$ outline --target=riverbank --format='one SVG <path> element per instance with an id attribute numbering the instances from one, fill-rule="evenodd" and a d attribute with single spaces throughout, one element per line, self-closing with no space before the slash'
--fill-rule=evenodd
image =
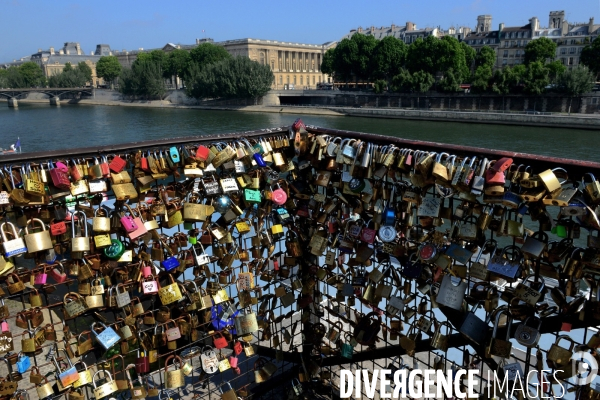
<path id="1" fill-rule="evenodd" d="M 141 101 L 126 101 L 114 99 L 84 99 L 73 102 L 68 100 L 61 101 L 61 106 L 68 106 L 74 104 L 131 107 L 208 110 L 290 114 L 298 115 L 347 116 L 374 118 L 419 120 L 449 122 L 530 126 L 595 130 L 600 129 L 600 116 L 587 114 L 562 114 L 542 115 L 519 113 L 503 113 L 479 111 L 429 110 L 367 107 L 363 108 L 347 107 L 330 107 L 326 106 L 318 107 L 270 106 L 259 105 L 239 106 L 175 104 L 167 100 Z M 48 99 L 22 99 L 18 103 L 27 104 L 49 104 Z"/>

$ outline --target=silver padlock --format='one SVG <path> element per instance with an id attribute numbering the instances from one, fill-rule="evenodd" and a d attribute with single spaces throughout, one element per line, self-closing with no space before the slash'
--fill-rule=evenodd
<path id="1" fill-rule="evenodd" d="M 441 305 L 449 307 L 456 310 L 461 310 L 467 285 L 467 281 L 460 280 L 459 284 L 455 286 L 452 281 L 452 277 L 449 275 L 445 275 L 442 280 L 440 288 L 436 298 L 437 303 Z"/>

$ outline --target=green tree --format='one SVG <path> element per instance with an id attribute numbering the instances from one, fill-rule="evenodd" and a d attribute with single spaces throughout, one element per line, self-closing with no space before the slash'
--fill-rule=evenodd
<path id="1" fill-rule="evenodd" d="M 450 36 L 445 36 L 440 40 L 438 42 L 438 55 L 437 59 L 438 63 L 436 72 L 441 72 L 445 75 L 451 69 L 455 79 L 459 81 L 459 84 L 470 75 L 470 65 L 467 65 L 464 51 L 458 40 Z"/>
<path id="2" fill-rule="evenodd" d="M 470 46 L 468 45 L 463 41 L 464 42 L 460 42 L 461 48 L 462 48 L 465 55 L 465 61 L 466 65 L 470 70 L 472 66 L 477 54 L 475 50 Z"/>
<path id="3" fill-rule="evenodd" d="M 430 73 L 423 71 L 418 71 L 412 74 L 412 89 L 417 92 L 422 93 L 427 92 L 431 87 L 434 83 L 434 77 Z"/>
<path id="4" fill-rule="evenodd" d="M 114 80 L 120 75 L 122 68 L 116 56 L 103 56 L 97 61 L 96 68 L 97 76 L 104 79 L 105 81 L 110 83 L 111 89 L 114 88 Z"/>
<path id="5" fill-rule="evenodd" d="M 569 105 L 569 114 L 571 109 L 572 98 L 591 91 L 594 87 L 595 83 L 595 75 L 588 67 L 580 65 L 573 69 L 564 71 L 559 77 L 557 81 L 559 90 L 569 96 L 570 100 Z"/>
<path id="6" fill-rule="evenodd" d="M 335 53 L 335 48 L 330 48 L 325 52 L 323 56 L 323 60 L 321 66 L 320 66 L 322 73 L 329 75 L 333 77 L 334 75 L 334 70 L 333 65 L 334 67 Z"/>
<path id="7" fill-rule="evenodd" d="M 6 69 L 0 68 L 0 88 L 4 88 L 9 86 L 7 84 L 8 80 L 7 78 L 8 72 L 8 70 Z"/>
<path id="8" fill-rule="evenodd" d="M 28 87 L 20 70 L 19 67 L 13 66 L 8 68 L 4 74 L 5 83 L 5 87 L 10 88 L 24 88 Z"/>
<path id="9" fill-rule="evenodd" d="M 190 51 L 190 57 L 191 61 L 197 64 L 201 69 L 207 66 L 207 65 L 216 63 L 222 60 L 230 59 L 231 55 L 226 51 L 224 47 L 212 44 L 213 43 L 203 43 L 198 46 L 194 48 Z"/>
<path id="10" fill-rule="evenodd" d="M 65 65 L 63 69 L 63 73 L 64 72 L 72 71 L 73 69 L 72 64 L 70 62 L 66 62 L 68 63 L 65 63 Z"/>
<path id="11" fill-rule="evenodd" d="M 333 70 L 335 71 L 335 76 L 338 81 L 348 82 L 352 80 L 354 65 L 358 57 L 358 46 L 356 42 L 349 39 L 345 38 L 336 46 L 334 54 Z"/>
<path id="12" fill-rule="evenodd" d="M 474 74 L 473 80 L 471 84 L 471 90 L 475 93 L 483 93 L 488 91 L 492 82 L 493 73 L 492 72 L 492 67 L 484 64 L 477 67 Z"/>
<path id="13" fill-rule="evenodd" d="M 186 85 L 186 93 L 190 96 L 198 99 L 203 98 L 257 98 L 265 95 L 269 90 L 274 80 L 274 76 L 269 66 L 262 65 L 245 57 L 236 57 L 223 60 L 209 65 L 202 69 L 197 64 L 191 65 Z"/>
<path id="14" fill-rule="evenodd" d="M 556 60 L 546 64 L 545 67 L 548 69 L 550 82 L 554 83 L 566 70 L 567 69 L 560 60 Z"/>
<path id="15" fill-rule="evenodd" d="M 48 80 L 48 86 L 51 87 L 67 88 L 68 87 L 78 87 L 85 86 L 86 82 L 88 81 L 83 71 L 82 71 L 78 67 L 74 68 L 68 69 L 60 73 L 52 76 Z"/>
<path id="16" fill-rule="evenodd" d="M 462 89 L 460 87 L 461 81 L 457 78 L 462 74 L 456 74 L 453 68 L 449 68 L 445 73 L 443 78 L 440 82 L 441 89 L 446 92 L 458 92 Z"/>
<path id="17" fill-rule="evenodd" d="M 373 88 L 375 93 L 379 94 L 384 92 L 387 88 L 388 84 L 386 80 L 381 79 L 377 79 L 373 84 Z"/>
<path id="18" fill-rule="evenodd" d="M 90 66 L 85 62 L 81 61 L 83 62 L 79 62 L 76 68 L 85 76 L 86 82 L 90 82 L 91 84 L 92 78 L 92 70 Z"/>
<path id="19" fill-rule="evenodd" d="M 549 39 L 545 37 L 541 37 L 541 38 L 529 41 L 525 48 L 525 52 L 524 63 L 528 64 L 539 61 L 543 63 L 548 59 L 554 59 L 556 52 L 556 43 Z"/>
<path id="20" fill-rule="evenodd" d="M 168 77 L 174 76 L 176 77 L 183 78 L 187 73 L 189 66 L 191 58 L 189 52 L 180 49 L 176 49 L 168 53 L 167 59 L 165 65 L 165 74 Z M 175 81 L 177 86 L 177 79 L 176 81 Z"/>
<path id="21" fill-rule="evenodd" d="M 527 65 L 527 70 L 525 76 L 524 82 L 525 87 L 524 88 L 525 92 L 534 95 L 539 95 L 543 93 L 546 89 L 550 82 L 548 69 L 545 66 L 542 61 L 536 61 Z"/>
<path id="22" fill-rule="evenodd" d="M 370 61 L 378 41 L 373 36 L 356 33 L 351 37 L 351 41 L 355 42 L 357 46 L 358 52 L 356 53 L 356 57 L 354 61 L 353 70 L 354 76 L 356 81 L 360 80 L 367 81 L 371 79 L 371 63 Z"/>
<path id="23" fill-rule="evenodd" d="M 596 78 L 600 75 L 600 39 L 597 37 L 592 43 L 585 46 L 582 51 L 580 59 L 580 63 L 586 66 L 594 73 Z"/>
<path id="24" fill-rule="evenodd" d="M 477 53 L 475 57 L 475 68 L 477 69 L 478 67 L 485 66 L 489 67 L 492 70 L 496 62 L 496 53 L 491 47 L 487 46 L 483 46 Z"/>
<path id="25" fill-rule="evenodd" d="M 162 70 L 159 64 L 153 61 L 149 58 L 142 58 L 142 60 L 137 59 L 132 65 L 132 69 L 125 69 L 120 77 L 120 92 L 125 95 L 141 97 L 147 99 L 162 99 L 166 91 Z"/>
<path id="26" fill-rule="evenodd" d="M 393 77 L 392 82 L 392 90 L 395 92 L 411 92 L 413 85 L 412 81 L 412 77 L 410 73 L 406 68 L 402 68 L 397 75 Z"/>
<path id="27" fill-rule="evenodd" d="M 372 76 L 377 79 L 384 79 L 388 85 L 391 81 L 393 77 L 397 75 L 404 64 L 407 50 L 407 47 L 403 41 L 391 36 L 387 36 L 381 40 L 378 41 L 372 53 L 370 70 L 372 71 Z"/>
<path id="28" fill-rule="evenodd" d="M 433 36 L 429 36 L 424 39 L 420 38 L 416 39 L 409 47 L 407 53 L 406 68 L 413 74 L 419 71 L 422 71 L 434 75 L 438 70 L 438 59 L 439 55 L 437 43 L 440 40 Z"/>
<path id="29" fill-rule="evenodd" d="M 496 70 L 493 75 L 492 82 L 492 86 L 491 90 L 497 94 L 505 95 L 509 93 L 511 88 L 510 85 L 512 70 L 510 67 L 506 67 L 500 70 Z"/>
<path id="30" fill-rule="evenodd" d="M 18 67 L 21 75 L 24 81 L 25 87 L 29 87 L 44 86 L 46 82 L 44 74 L 40 66 L 36 63 L 31 61 L 25 63 Z"/>

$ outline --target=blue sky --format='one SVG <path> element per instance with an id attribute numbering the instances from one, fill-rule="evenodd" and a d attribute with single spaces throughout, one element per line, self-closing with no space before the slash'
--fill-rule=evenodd
<path id="1" fill-rule="evenodd" d="M 197 38 L 210 37 L 217 41 L 244 38 L 253 38 L 319 44 L 337 39 L 358 26 L 388 26 L 392 23 L 403 25 L 407 20 L 416 23 L 418 28 L 438 26 L 445 28 L 454 25 L 475 26 L 477 14 L 491 14 L 493 27 L 503 22 L 508 26 L 525 25 L 530 17 L 537 16 L 543 27 L 547 25 L 549 11 L 565 10 L 569 22 L 587 22 L 591 16 L 600 24 L 600 0 L 502 0 L 438 0 L 410 1 L 402 0 L 388 1 L 328 0 L 320 1 L 256 0 L 252 1 L 230 0 L 211 1 L 199 0 L 180 1 L 130 0 L 74 1 L 54 0 L 0 0 L 0 25 L 2 29 L 0 51 L 0 63 L 35 53 L 38 48 L 60 47 L 67 41 L 79 42 L 87 55 L 101 42 L 116 50 L 161 47 L 168 42 L 190 44 Z"/>

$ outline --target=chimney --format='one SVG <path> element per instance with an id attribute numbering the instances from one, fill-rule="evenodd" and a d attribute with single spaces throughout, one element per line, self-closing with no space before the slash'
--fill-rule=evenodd
<path id="1" fill-rule="evenodd" d="M 56 52 L 55 51 L 54 47 L 50 47 L 50 52 L 52 55 Z"/>
<path id="2" fill-rule="evenodd" d="M 38 52 L 41 53 L 42 51 L 42 49 L 40 48 L 38 48 Z"/>
<path id="3" fill-rule="evenodd" d="M 504 30 L 502 29 L 504 29 L 505 25 L 504 23 L 500 23 L 499 26 L 499 30 L 500 32 Z"/>
<path id="4" fill-rule="evenodd" d="M 391 24 L 391 29 L 392 31 L 395 30 L 396 27 L 395 24 Z"/>
<path id="5" fill-rule="evenodd" d="M 590 17 L 588 27 L 588 35 L 592 33 L 593 32 L 594 18 L 595 17 Z"/>
<path id="6" fill-rule="evenodd" d="M 200 42 L 198 38 L 196 38 L 196 44 L 199 44 Z"/>
<path id="7" fill-rule="evenodd" d="M 406 22 L 406 31 L 412 31 L 417 29 L 416 24 L 415 24 L 411 22 Z"/>

